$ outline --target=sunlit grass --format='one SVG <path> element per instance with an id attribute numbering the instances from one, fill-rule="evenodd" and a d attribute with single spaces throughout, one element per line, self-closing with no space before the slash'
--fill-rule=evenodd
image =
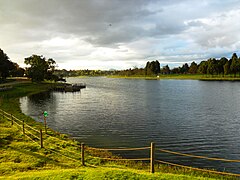
<path id="1" fill-rule="evenodd" d="M 92 156 L 103 157 L 114 157 L 110 152 L 91 150 L 86 151 L 86 155 L 85 158 L 87 167 L 82 167 L 80 159 L 81 150 L 80 147 L 80 143 L 69 138 L 67 135 L 61 134 L 49 129 L 48 133 L 50 136 L 44 136 L 44 149 L 40 148 L 39 144 L 31 142 L 23 135 L 21 130 L 15 125 L 12 126 L 10 121 L 0 116 L 0 178 L 5 179 L 87 179 L 207 179 L 211 178 L 220 179 L 233 179 L 233 177 L 217 175 L 210 173 L 204 173 L 182 168 L 178 168 L 170 166 L 162 165 L 156 166 L 156 174 L 149 174 L 149 163 L 139 162 L 134 162 L 126 161 L 122 162 L 108 161 L 95 158 Z M 19 97 L 48 90 L 52 86 L 48 84 L 36 84 L 29 83 L 25 84 L 16 84 L 12 90 L 1 93 L 0 108 L 15 116 L 20 119 L 24 119 L 26 123 L 37 129 L 43 128 L 42 124 L 35 121 L 21 112 L 19 104 Z M 67 156 L 74 158 L 76 161 L 67 158 L 54 153 L 51 150 L 63 153 Z"/>

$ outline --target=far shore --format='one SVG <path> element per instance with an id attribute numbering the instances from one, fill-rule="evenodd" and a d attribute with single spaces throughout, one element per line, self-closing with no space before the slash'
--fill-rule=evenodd
<path id="1" fill-rule="evenodd" d="M 195 80 L 212 81 L 240 81 L 240 76 L 235 77 L 233 76 L 220 76 L 214 75 L 216 76 L 206 75 L 202 75 L 196 74 L 198 75 L 186 74 L 180 74 L 182 75 L 174 74 L 170 74 L 172 75 L 168 75 L 150 76 L 117 76 L 119 75 L 106 76 L 109 78 L 115 78 L 132 79 L 137 79 L 154 80 L 174 79 L 177 80 Z"/>

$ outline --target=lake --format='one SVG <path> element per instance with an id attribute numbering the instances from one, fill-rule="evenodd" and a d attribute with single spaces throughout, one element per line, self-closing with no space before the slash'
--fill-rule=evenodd
<path id="1" fill-rule="evenodd" d="M 68 134 L 80 141 L 92 147 L 141 147 L 150 146 L 150 142 L 155 142 L 157 147 L 179 152 L 205 156 L 232 159 L 240 159 L 240 82 L 214 81 L 182 80 L 149 80 L 127 79 L 114 79 L 103 77 L 95 77 L 93 78 L 68 78 L 67 81 L 71 83 L 77 83 L 82 82 L 87 84 L 87 88 L 75 93 L 49 92 L 25 97 L 20 99 L 21 108 L 24 113 L 32 117 L 37 121 L 42 122 L 42 118 L 41 113 L 47 110 L 49 115 L 47 121 L 49 127 L 62 133 Z M 213 168 L 222 171 L 239 173 L 240 163 L 231 163 L 215 161 L 201 160 L 162 153 L 156 154 L 160 159 L 176 163 L 198 167 Z M 128 157 L 142 157 L 147 153 L 136 152 L 129 154 L 126 153 L 121 155 Z"/>

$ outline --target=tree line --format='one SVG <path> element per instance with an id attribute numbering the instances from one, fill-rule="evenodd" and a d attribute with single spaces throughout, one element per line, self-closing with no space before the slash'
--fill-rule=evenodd
<path id="1" fill-rule="evenodd" d="M 6 53 L 1 49 L 0 50 L 0 82 L 4 82 L 7 77 L 12 76 L 16 77 L 17 76 L 23 76 L 25 71 L 22 67 L 21 69 L 18 64 L 11 61 L 10 60 Z"/>
<path id="2" fill-rule="evenodd" d="M 30 78 L 34 82 L 40 82 L 46 79 L 47 80 L 58 80 L 58 76 L 54 75 L 54 71 L 56 62 L 52 59 L 47 59 L 43 56 L 33 55 L 29 57 L 25 58 L 25 59 L 24 63 L 30 67 L 25 68 L 25 69 L 20 67 L 17 63 L 12 62 L 7 55 L 1 48 L 0 50 L 0 82 L 5 82 L 7 77 L 22 77 L 24 76 Z"/>
<path id="3" fill-rule="evenodd" d="M 104 76 L 108 75 L 129 76 L 157 76 L 163 74 L 191 74 L 214 75 L 223 76 L 228 75 L 232 75 L 233 77 L 240 76 L 240 56 L 239 58 L 235 52 L 230 59 L 223 57 L 219 59 L 211 58 L 207 60 L 202 61 L 198 64 L 193 61 L 189 67 L 188 63 L 185 63 L 181 66 L 170 69 L 168 65 L 166 65 L 160 68 L 160 64 L 158 60 L 154 61 L 148 61 L 144 68 L 138 68 L 136 67 L 124 70 L 111 70 L 107 71 L 95 70 L 72 70 L 68 71 L 64 69 L 60 70 L 55 70 L 56 62 L 51 58 L 48 59 L 42 56 L 37 55 L 33 55 L 29 57 L 25 58 L 24 63 L 29 66 L 25 69 L 20 67 L 17 63 L 12 62 L 7 55 L 1 48 L 0 51 L 0 82 L 4 82 L 7 77 L 21 77 L 25 76 L 30 78 L 34 82 L 40 82 L 44 80 L 52 80 L 56 81 L 60 80 L 64 80 L 63 77 L 76 76 Z"/>
<path id="4" fill-rule="evenodd" d="M 174 74 L 184 74 L 188 73 L 189 74 L 195 74 L 214 75 L 219 75 L 224 77 L 226 75 L 232 75 L 235 77 L 236 77 L 238 73 L 240 77 L 240 59 L 235 52 L 230 59 L 228 59 L 225 57 L 223 57 L 219 59 L 211 58 L 205 61 L 201 61 L 198 65 L 194 62 L 193 61 L 189 67 L 188 68 L 188 64 L 184 64 L 183 67 L 173 68 L 171 72 Z"/>
<path id="5" fill-rule="evenodd" d="M 211 76 L 216 75 L 224 77 L 226 75 L 231 75 L 235 78 L 238 74 L 240 77 L 240 57 L 238 57 L 236 53 L 233 53 L 232 57 L 228 60 L 225 56 L 219 59 L 213 58 L 209 58 L 211 59 L 201 61 L 198 65 L 194 60 L 189 67 L 188 63 L 185 63 L 181 66 L 170 69 L 168 65 L 166 65 L 161 68 L 160 67 L 160 63 L 157 61 L 147 62 L 145 67 L 143 68 L 138 68 L 136 67 L 132 69 L 128 69 L 120 71 L 117 71 L 116 75 L 125 76 L 154 76 L 162 74 L 192 74 L 213 75 Z"/>

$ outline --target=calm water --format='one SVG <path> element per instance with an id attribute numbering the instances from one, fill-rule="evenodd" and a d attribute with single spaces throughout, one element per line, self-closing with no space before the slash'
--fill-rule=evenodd
<path id="1" fill-rule="evenodd" d="M 67 82 L 86 82 L 87 88 L 75 93 L 50 92 L 31 96 L 20 99 L 22 111 L 36 120 L 42 122 L 41 113 L 45 110 L 49 112 L 48 122 L 48 126 L 60 132 L 69 134 L 80 141 L 94 147 L 137 147 L 150 146 L 150 142 L 155 142 L 158 147 L 180 152 L 201 155 L 231 159 L 240 159 L 240 82 L 211 82 L 191 80 L 140 80 L 118 79 L 111 79 L 101 77 L 97 78 L 69 78 Z M 232 163 L 216 162 L 204 160 L 198 160 L 191 158 L 184 158 L 174 155 L 160 153 L 158 158 L 172 162 L 199 167 L 207 167 L 214 168 L 218 170 L 239 173 L 240 163 Z M 145 151 L 142 155 L 135 151 L 134 154 L 123 154 L 123 156 L 139 157 L 144 157 Z"/>

